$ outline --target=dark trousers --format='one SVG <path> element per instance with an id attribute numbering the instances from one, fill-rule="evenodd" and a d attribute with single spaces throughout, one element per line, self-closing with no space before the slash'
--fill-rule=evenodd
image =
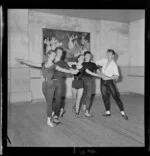
<path id="1" fill-rule="evenodd" d="M 123 105 L 118 92 L 117 91 L 116 87 L 113 80 L 105 80 L 101 79 L 101 85 L 100 89 L 101 89 L 102 96 L 106 110 L 106 111 L 110 111 L 110 93 L 114 99 L 120 110 L 120 111 L 124 111 Z"/>
<path id="2" fill-rule="evenodd" d="M 65 96 L 66 95 L 62 96 L 61 100 L 60 109 L 63 108 L 61 109 L 65 109 L 65 103 L 66 97 Z M 53 105 L 55 105 L 56 97 L 54 97 L 53 100 Z"/>
<path id="3" fill-rule="evenodd" d="M 91 105 L 91 100 L 92 92 L 93 88 L 92 90 L 93 84 L 93 78 L 91 77 L 83 77 L 82 80 L 83 80 L 84 88 L 83 95 L 81 101 L 82 99 L 82 104 L 85 104 L 86 105 L 86 109 L 89 111 L 90 111 Z"/>
<path id="4" fill-rule="evenodd" d="M 64 100 L 63 102 L 64 94 L 65 90 L 66 92 L 66 88 L 65 79 L 63 78 L 61 78 L 53 81 L 55 82 L 53 83 L 54 87 L 54 93 L 55 101 L 53 105 L 54 114 L 57 116 L 59 116 L 60 111 L 61 110 L 59 109 L 64 107 Z"/>
<path id="5" fill-rule="evenodd" d="M 54 92 L 55 91 L 54 88 L 55 90 L 53 83 L 53 81 L 47 82 L 49 81 L 44 81 L 42 84 L 42 88 L 43 94 L 46 100 L 47 106 L 47 117 L 51 117 L 52 113 L 52 107 Z"/>

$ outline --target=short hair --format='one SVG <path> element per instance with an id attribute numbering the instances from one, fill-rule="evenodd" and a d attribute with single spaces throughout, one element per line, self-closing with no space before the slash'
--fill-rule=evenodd
<path id="1" fill-rule="evenodd" d="M 56 53 L 58 49 L 62 51 L 63 51 L 65 50 L 61 47 L 56 47 L 55 49 Z"/>
<path id="2" fill-rule="evenodd" d="M 49 50 L 47 53 L 47 55 L 50 55 L 52 53 L 56 53 L 55 50 Z"/>
<path id="3" fill-rule="evenodd" d="M 81 54 L 77 56 L 77 60 L 80 56 L 85 56 L 82 54 Z"/>
<path id="4" fill-rule="evenodd" d="M 66 58 L 67 52 L 63 50 L 62 53 L 61 60 L 63 60 L 63 62 Z"/>
<path id="5" fill-rule="evenodd" d="M 114 56 L 116 54 L 114 50 L 112 49 L 108 49 L 107 52 L 111 52 Z"/>
<path id="6" fill-rule="evenodd" d="M 55 52 L 57 52 L 57 50 L 61 50 L 62 51 L 62 55 L 60 59 L 60 60 L 64 60 L 63 61 L 66 59 L 66 55 L 67 55 L 66 51 L 63 51 L 65 50 L 61 47 L 56 47 Z"/>
<path id="7" fill-rule="evenodd" d="M 89 51 L 85 51 L 84 53 L 84 57 L 86 54 L 90 54 L 91 56 L 91 52 Z"/>

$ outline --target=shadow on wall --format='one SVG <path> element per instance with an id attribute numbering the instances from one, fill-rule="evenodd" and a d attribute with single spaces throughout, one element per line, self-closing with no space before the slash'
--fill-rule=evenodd
<path id="1" fill-rule="evenodd" d="M 119 97 L 120 95 L 117 85 L 115 84 L 118 83 L 119 83 L 123 81 L 123 75 L 120 67 L 118 66 L 119 77 L 118 80 L 114 81 Z M 118 61 L 119 56 L 116 52 L 114 59 L 116 63 L 117 59 Z"/>
<path id="2" fill-rule="evenodd" d="M 119 77 L 117 81 L 115 81 L 116 83 L 124 81 L 123 80 L 123 76 L 121 75 L 123 75 L 120 67 L 118 65 Z M 116 52 L 116 54 L 114 58 L 115 62 L 118 60 L 119 56 Z"/>

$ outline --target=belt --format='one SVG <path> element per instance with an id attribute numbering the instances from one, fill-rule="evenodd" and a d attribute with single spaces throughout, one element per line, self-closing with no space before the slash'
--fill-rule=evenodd
<path id="1" fill-rule="evenodd" d="M 79 78 L 75 77 L 74 80 L 82 80 L 82 78 Z"/>
<path id="2" fill-rule="evenodd" d="M 57 79 L 51 79 L 54 80 L 64 80 L 66 78 L 62 77 Z"/>
<path id="3" fill-rule="evenodd" d="M 48 81 L 52 79 L 45 78 L 45 81 Z"/>
<path id="4" fill-rule="evenodd" d="M 58 80 L 59 79 L 54 79 L 50 78 L 52 79 L 48 78 L 45 78 L 45 82 L 46 81 Z"/>

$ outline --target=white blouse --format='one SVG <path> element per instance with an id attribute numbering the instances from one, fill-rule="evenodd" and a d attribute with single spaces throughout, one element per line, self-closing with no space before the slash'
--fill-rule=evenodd
<path id="1" fill-rule="evenodd" d="M 95 63 L 100 66 L 102 66 L 102 71 L 105 75 L 110 77 L 116 75 L 120 76 L 119 75 L 118 69 L 117 65 L 113 59 L 107 66 L 108 59 L 103 59 L 101 60 L 95 62 Z"/>

